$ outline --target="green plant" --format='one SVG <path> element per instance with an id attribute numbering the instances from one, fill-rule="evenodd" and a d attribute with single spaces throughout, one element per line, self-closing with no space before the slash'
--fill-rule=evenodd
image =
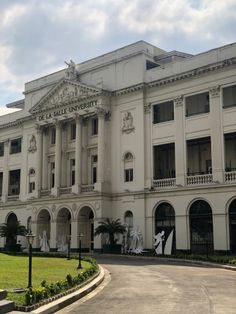
<path id="1" fill-rule="evenodd" d="M 4 223 L 0 225 L 0 237 L 4 237 L 7 239 L 7 243 L 9 246 L 17 244 L 16 243 L 16 238 L 18 235 L 22 236 L 26 235 L 27 231 L 27 230 L 24 226 L 20 224 L 20 221 L 13 221 L 9 223 Z"/>
<path id="2" fill-rule="evenodd" d="M 120 219 L 115 220 L 111 220 L 108 218 L 107 217 L 104 221 L 100 221 L 99 224 L 99 225 L 95 230 L 95 236 L 97 236 L 101 234 L 107 234 L 109 237 L 109 243 L 112 245 L 116 244 L 117 240 L 116 238 L 115 240 L 115 235 L 119 234 L 123 234 L 127 231 L 126 230 L 125 226 L 121 224 Z"/>

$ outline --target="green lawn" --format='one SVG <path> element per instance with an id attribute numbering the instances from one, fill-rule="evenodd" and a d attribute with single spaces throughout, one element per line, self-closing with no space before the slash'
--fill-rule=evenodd
<path id="1" fill-rule="evenodd" d="M 41 282 L 45 280 L 49 283 L 54 283 L 60 280 L 65 280 L 67 274 L 71 274 L 73 278 L 78 274 L 78 270 L 76 269 L 79 261 L 74 259 L 68 260 L 64 258 L 33 257 L 32 264 L 32 284 L 34 288 L 39 287 Z M 1 253 L 0 254 L 0 289 L 22 288 L 26 288 L 28 284 L 28 256 L 13 256 Z M 20 299 L 24 296 L 23 295 L 14 293 L 8 293 L 8 298 L 21 303 Z M 82 261 L 83 270 L 89 267 L 90 263 Z"/>

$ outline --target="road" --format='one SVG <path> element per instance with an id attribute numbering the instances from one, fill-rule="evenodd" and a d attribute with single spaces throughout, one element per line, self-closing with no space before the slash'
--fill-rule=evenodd
<path id="1" fill-rule="evenodd" d="M 102 286 L 90 295 L 57 312 L 57 314 L 75 313 L 82 314 L 150 314 L 155 313 L 170 314 L 236 314 L 236 272 L 228 270 L 177 263 L 168 263 L 160 261 L 133 259 L 121 257 L 113 258 L 104 258 L 99 257 L 98 261 L 108 272 L 106 279 Z"/>

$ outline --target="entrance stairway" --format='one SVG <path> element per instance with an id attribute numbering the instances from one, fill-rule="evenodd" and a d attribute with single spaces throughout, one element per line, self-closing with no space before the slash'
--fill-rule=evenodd
<path id="1" fill-rule="evenodd" d="M 0 290 L 0 314 L 4 314 L 14 310 L 14 302 L 12 301 L 6 300 L 7 292 L 4 290 Z"/>

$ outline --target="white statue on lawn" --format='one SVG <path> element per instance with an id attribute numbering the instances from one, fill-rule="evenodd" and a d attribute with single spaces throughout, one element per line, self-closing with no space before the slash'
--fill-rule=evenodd
<path id="1" fill-rule="evenodd" d="M 40 244 L 40 250 L 43 252 L 49 252 L 50 250 L 50 249 L 47 236 L 46 230 L 43 230 L 42 236 L 43 237 L 39 236 Z"/>
<path id="2" fill-rule="evenodd" d="M 163 247 L 164 235 L 165 233 L 166 232 L 162 231 L 160 232 L 156 235 L 154 237 L 155 243 L 154 243 L 156 254 L 159 255 L 163 254 Z"/>
<path id="3" fill-rule="evenodd" d="M 141 254 L 143 251 L 143 239 L 141 231 L 139 227 L 140 226 L 136 226 L 130 233 L 131 238 L 131 242 L 130 247 L 128 252 L 130 253 Z"/>

